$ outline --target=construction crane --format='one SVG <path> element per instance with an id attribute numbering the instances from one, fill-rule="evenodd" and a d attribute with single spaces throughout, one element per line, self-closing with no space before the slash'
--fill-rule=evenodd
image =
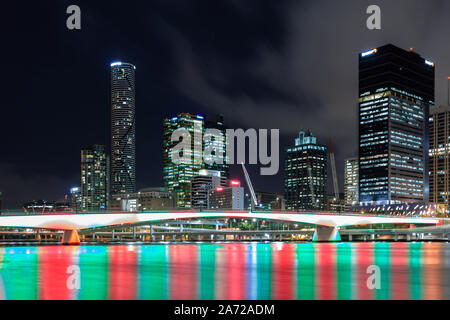
<path id="1" fill-rule="evenodd" d="M 315 195 L 313 182 L 312 175 L 312 171 L 311 164 L 308 153 L 307 156 L 307 171 L 309 179 L 310 189 L 311 194 L 312 206 L 315 207 L 316 205 Z"/>
<path id="2" fill-rule="evenodd" d="M 334 153 L 333 149 L 332 140 L 330 136 L 329 138 L 330 158 L 332 172 L 334 191 L 335 197 L 335 201 L 338 201 L 339 199 L 339 192 L 337 176 L 336 170 L 336 166 Z"/>
<path id="3" fill-rule="evenodd" d="M 249 176 L 247 171 L 243 162 L 241 162 L 241 163 L 245 177 L 248 188 L 249 188 L 252 200 L 251 203 L 251 209 L 252 213 L 254 211 L 256 206 L 257 206 L 257 201 L 255 193 Z"/>

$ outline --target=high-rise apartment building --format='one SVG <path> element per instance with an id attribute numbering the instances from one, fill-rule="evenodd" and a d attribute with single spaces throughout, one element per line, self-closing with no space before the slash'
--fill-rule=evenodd
<path id="1" fill-rule="evenodd" d="M 109 179 L 108 164 L 109 158 L 106 153 L 106 149 L 104 145 L 90 145 L 92 146 L 85 147 L 81 149 L 81 211 L 93 211 L 104 210 L 107 208 L 109 195 L 108 191 L 109 183 Z"/>
<path id="2" fill-rule="evenodd" d="M 371 203 L 381 204 L 386 203 L 426 202 L 428 198 L 428 117 L 430 106 L 434 105 L 434 79 L 435 67 L 433 62 L 423 58 L 412 50 L 406 51 L 389 44 L 384 46 L 364 52 L 359 55 L 359 200 L 362 204 Z"/>
<path id="3" fill-rule="evenodd" d="M 326 207 L 327 195 L 326 191 L 327 185 L 327 147 L 317 144 L 317 138 L 309 131 L 300 131 L 298 138 L 295 139 L 295 146 L 286 149 L 286 155 L 284 169 L 284 183 L 286 203 L 287 210 L 324 210 Z"/>
<path id="4" fill-rule="evenodd" d="M 130 193 L 135 192 L 136 186 L 135 142 L 135 66 L 129 63 L 119 62 L 115 62 L 111 64 L 111 194 Z"/>
<path id="5" fill-rule="evenodd" d="M 438 108 L 433 108 L 430 110 L 429 125 L 429 138 L 430 142 L 429 155 L 429 180 L 430 196 L 429 200 L 434 203 L 438 203 L 447 206 L 449 205 L 450 195 L 450 106 L 442 106 Z"/>
<path id="6" fill-rule="evenodd" d="M 205 121 L 203 116 L 189 113 L 181 113 L 171 118 L 167 118 L 163 120 L 163 174 L 164 186 L 171 192 L 177 192 L 177 197 L 178 207 L 191 207 L 191 179 L 198 174 L 200 170 L 205 169 L 217 171 L 221 172 L 221 177 L 228 178 L 228 164 L 226 164 L 226 140 L 213 140 L 205 139 L 208 143 L 204 143 L 204 136 L 206 129 L 217 129 L 221 132 L 225 132 L 221 121 L 211 122 Z M 183 129 L 190 135 L 190 151 L 183 155 L 189 160 L 178 163 L 174 163 L 172 156 L 172 151 L 181 142 L 178 140 L 172 141 L 172 134 L 179 129 Z M 207 146 L 216 147 L 223 147 L 224 154 L 222 164 L 206 164 L 203 156 L 203 152 Z"/>
<path id="7" fill-rule="evenodd" d="M 359 167 L 357 158 L 351 158 L 345 159 L 344 178 L 344 195 L 345 209 L 348 210 L 353 206 L 358 204 L 359 199 L 358 192 Z"/>

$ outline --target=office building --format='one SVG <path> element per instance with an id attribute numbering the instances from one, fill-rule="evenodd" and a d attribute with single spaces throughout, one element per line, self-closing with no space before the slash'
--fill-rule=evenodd
<path id="1" fill-rule="evenodd" d="M 135 192 L 136 184 L 135 144 L 135 66 L 129 63 L 119 62 L 115 62 L 111 64 L 111 193 L 115 194 L 124 193 L 131 193 Z"/>
<path id="2" fill-rule="evenodd" d="M 429 108 L 434 105 L 434 79 L 435 67 L 433 62 L 423 58 L 412 50 L 406 51 L 389 44 L 378 48 L 363 52 L 359 56 L 359 199 L 361 206 L 368 203 L 377 204 L 388 204 L 412 202 L 428 202 L 428 120 Z"/>
<path id="3" fill-rule="evenodd" d="M 284 169 L 284 181 L 286 204 L 286 210 L 324 210 L 326 207 L 327 195 L 326 191 L 327 185 L 327 149 L 324 145 L 319 145 L 315 136 L 309 131 L 300 131 L 294 146 L 286 149 L 286 153 Z"/>
<path id="4" fill-rule="evenodd" d="M 192 178 L 191 183 L 191 203 L 193 208 L 197 208 L 208 209 L 208 194 L 209 190 L 214 189 L 221 186 L 223 187 L 227 185 L 227 178 L 222 176 L 220 171 L 212 170 L 202 169 Z"/>
<path id="5" fill-rule="evenodd" d="M 170 192 L 165 188 L 143 188 L 139 192 L 128 194 L 120 194 L 112 195 L 110 210 L 114 211 L 135 212 L 142 212 L 154 210 L 168 210 L 175 209 L 177 205 L 176 193 Z"/>
<path id="6" fill-rule="evenodd" d="M 344 195 L 345 209 L 350 210 L 352 206 L 357 205 L 359 200 L 358 191 L 359 167 L 358 162 L 358 158 L 351 158 L 345 159 L 344 176 Z"/>
<path id="7" fill-rule="evenodd" d="M 284 195 L 279 193 L 269 192 L 265 191 L 255 190 L 255 194 L 257 202 L 256 209 L 261 210 L 286 210 Z M 251 195 L 247 193 L 246 196 L 247 209 L 251 210 Z"/>
<path id="8" fill-rule="evenodd" d="M 81 211 L 95 211 L 104 210 L 107 208 L 109 195 L 108 190 L 109 179 L 108 164 L 109 158 L 106 153 L 106 149 L 104 145 L 90 145 L 92 146 L 85 147 L 81 149 Z"/>
<path id="9" fill-rule="evenodd" d="M 430 202 L 441 204 L 448 208 L 450 196 L 450 128 L 450 106 L 441 106 L 437 108 L 432 108 L 430 111 L 429 124 L 429 139 L 430 143 L 429 154 L 429 172 Z"/>
<path id="10" fill-rule="evenodd" d="M 243 187 L 241 187 L 239 181 L 231 180 L 228 187 L 218 187 L 208 192 L 208 197 L 209 203 L 208 208 L 214 210 L 220 209 L 229 210 L 244 210 L 244 200 L 245 196 Z"/>
<path id="11" fill-rule="evenodd" d="M 327 197 L 327 204 L 326 209 L 327 211 L 340 213 L 345 211 L 346 209 L 344 197 L 344 194 L 340 193 L 339 194 L 339 199 L 337 199 L 335 194 L 329 194 Z"/>
<path id="12" fill-rule="evenodd" d="M 203 115 L 196 115 L 188 113 L 181 113 L 171 118 L 167 118 L 163 120 L 163 176 L 164 186 L 171 192 L 177 192 L 178 207 L 191 207 L 191 180 L 200 170 L 205 169 L 221 172 L 221 177 L 228 178 L 228 166 L 226 163 L 226 154 L 224 152 L 222 164 L 206 164 L 203 157 L 203 150 L 211 144 L 215 147 L 223 147 L 223 151 L 226 151 L 226 140 L 213 140 L 204 144 L 204 134 L 206 129 L 213 128 L 223 132 L 223 123 L 221 118 L 214 122 L 205 122 Z M 187 155 L 188 160 L 177 164 L 172 161 L 172 150 L 181 142 L 178 140 L 172 142 L 172 134 L 178 129 L 186 129 L 190 136 L 190 151 Z"/>
<path id="13" fill-rule="evenodd" d="M 222 178 L 229 178 L 229 164 L 227 163 L 226 152 L 227 143 L 226 140 L 226 128 L 224 125 L 224 118 L 220 115 L 216 115 L 215 120 L 205 119 L 204 130 L 204 136 L 207 129 L 216 129 L 222 134 L 222 138 L 215 138 L 211 141 L 210 139 L 206 139 L 204 143 L 204 150 L 207 150 L 207 148 L 211 148 L 214 150 L 223 150 L 224 152 L 222 162 L 222 164 L 213 162 L 215 163 L 210 164 L 206 163 L 204 165 L 205 169 L 210 170 L 216 171 L 220 172 Z M 205 154 L 204 157 L 205 162 L 207 161 L 211 162 L 212 159 L 208 159 L 209 156 Z M 216 154 L 213 150 L 212 155 Z"/>

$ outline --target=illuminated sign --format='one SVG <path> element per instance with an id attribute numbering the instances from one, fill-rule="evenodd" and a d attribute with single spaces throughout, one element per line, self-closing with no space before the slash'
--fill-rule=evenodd
<path id="1" fill-rule="evenodd" d="M 120 62 L 113 62 L 115 63 L 111 63 L 110 67 L 111 65 L 111 67 L 123 64 Z"/>
<path id="2" fill-rule="evenodd" d="M 376 47 L 375 49 L 361 53 L 361 56 L 364 57 L 368 56 L 377 52 L 377 51 Z"/>
<path id="3" fill-rule="evenodd" d="M 218 187 L 217 186 L 216 191 L 222 191 L 225 189 L 222 187 Z"/>
<path id="4" fill-rule="evenodd" d="M 435 64 L 433 64 L 435 63 L 429 60 L 425 60 L 425 63 L 430 66 L 434 67 Z"/>
<path id="5" fill-rule="evenodd" d="M 230 183 L 231 186 L 240 186 L 240 181 L 236 180 L 231 180 Z"/>

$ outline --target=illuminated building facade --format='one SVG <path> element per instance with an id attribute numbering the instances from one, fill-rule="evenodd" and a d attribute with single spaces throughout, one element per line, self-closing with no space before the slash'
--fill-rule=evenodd
<path id="1" fill-rule="evenodd" d="M 244 198 L 245 200 L 244 188 L 240 186 L 239 182 L 231 179 L 229 187 L 218 187 L 209 191 L 208 194 L 208 208 L 211 209 L 239 210 L 244 210 Z"/>
<path id="2" fill-rule="evenodd" d="M 364 52 L 359 55 L 359 200 L 362 205 L 366 203 L 386 204 L 412 202 L 428 202 L 428 116 L 430 106 L 434 105 L 434 63 L 423 58 L 413 51 L 406 51 L 389 44 L 372 50 Z"/>
<path id="3" fill-rule="evenodd" d="M 110 207 L 111 211 L 136 212 L 144 212 L 152 210 L 168 210 L 176 208 L 177 203 L 176 198 L 176 193 L 168 192 L 166 188 L 156 188 L 146 188 L 142 189 L 138 192 L 129 194 L 122 194 L 112 195 Z"/>
<path id="4" fill-rule="evenodd" d="M 200 170 L 204 169 L 216 171 L 220 171 L 221 177 L 228 178 L 228 164 L 226 164 L 226 156 L 224 151 L 223 164 L 206 164 L 203 158 L 203 150 L 207 147 L 222 147 L 226 152 L 226 143 L 225 138 L 220 141 L 205 139 L 208 142 L 204 143 L 204 134 L 206 129 L 217 129 L 221 132 L 224 132 L 223 123 L 220 118 L 213 122 L 206 121 L 202 115 L 197 115 L 189 113 L 181 113 L 171 118 L 165 118 L 163 121 L 163 176 L 164 186 L 171 192 L 177 192 L 177 197 L 178 207 L 191 207 L 191 181 L 193 177 L 197 175 Z M 178 129 L 186 129 L 190 136 L 190 148 L 191 152 L 188 156 L 189 160 L 177 164 L 172 161 L 172 151 L 176 145 L 180 144 L 180 140 L 172 141 L 172 134 Z"/>
<path id="5" fill-rule="evenodd" d="M 286 205 L 286 210 L 324 210 L 326 207 L 327 195 L 326 191 L 327 185 L 327 147 L 317 144 L 317 138 L 309 131 L 300 131 L 298 138 L 295 139 L 295 146 L 286 149 L 286 155 L 284 169 L 284 182 Z"/>
<path id="6" fill-rule="evenodd" d="M 221 177 L 225 178 L 229 178 L 229 164 L 227 164 L 226 149 L 227 145 L 226 138 L 226 129 L 224 125 L 224 118 L 220 115 L 216 115 L 214 120 L 205 119 L 205 123 L 204 134 L 207 129 L 216 129 L 222 134 L 221 138 L 217 137 L 211 138 L 206 139 L 204 143 L 204 150 L 211 148 L 212 150 L 217 150 L 219 149 L 224 150 L 224 152 L 222 164 L 215 163 L 209 164 L 205 163 L 205 169 L 215 171 L 220 171 Z M 209 155 L 205 155 L 205 160 L 212 163 L 212 159 L 208 159 Z M 214 151 L 212 153 L 214 156 Z"/>
<path id="7" fill-rule="evenodd" d="M 430 202 L 437 203 L 447 206 L 449 205 L 450 191 L 450 116 L 450 106 L 442 106 L 438 108 L 433 108 L 430 110 L 429 127 L 429 138 L 430 142 L 429 157 L 429 168 Z"/>
<path id="8" fill-rule="evenodd" d="M 227 177 L 222 177 L 220 171 L 201 169 L 197 175 L 192 178 L 191 183 L 191 204 L 193 208 L 208 208 L 208 194 L 209 190 L 215 189 L 218 187 L 223 187 L 227 185 Z"/>
<path id="9" fill-rule="evenodd" d="M 109 179 L 108 164 L 109 158 L 106 153 L 106 149 L 104 145 L 90 145 L 92 146 L 85 147 L 81 149 L 81 211 L 93 211 L 106 210 L 107 208 L 109 195 L 108 190 Z"/>
<path id="10" fill-rule="evenodd" d="M 350 158 L 345 160 L 344 177 L 344 193 L 345 209 L 349 210 L 352 206 L 357 205 L 359 200 L 358 191 L 359 167 L 357 158 Z"/>
<path id="11" fill-rule="evenodd" d="M 136 184 L 135 145 L 135 66 L 129 63 L 119 62 L 115 62 L 111 64 L 111 193 L 115 194 L 122 193 L 131 193 L 135 192 Z"/>

